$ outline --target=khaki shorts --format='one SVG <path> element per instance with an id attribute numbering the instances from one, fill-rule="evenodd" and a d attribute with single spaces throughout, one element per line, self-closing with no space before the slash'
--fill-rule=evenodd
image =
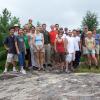
<path id="1" fill-rule="evenodd" d="M 7 55 L 7 62 L 11 63 L 13 61 L 18 61 L 18 57 L 17 54 L 13 54 L 9 53 Z"/>
<path id="2" fill-rule="evenodd" d="M 70 63 L 70 62 L 75 61 L 75 53 L 71 53 L 66 56 L 66 61 Z"/>
<path id="3" fill-rule="evenodd" d="M 87 53 L 87 49 L 84 45 L 82 48 L 83 50 L 82 54 L 83 52 L 83 55 L 86 55 Z"/>
<path id="4" fill-rule="evenodd" d="M 97 54 L 99 54 L 100 50 L 100 46 L 98 45 L 96 45 L 95 52 Z"/>

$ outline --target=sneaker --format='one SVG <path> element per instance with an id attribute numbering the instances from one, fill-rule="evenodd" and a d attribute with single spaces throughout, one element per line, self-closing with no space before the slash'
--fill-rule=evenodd
<path id="1" fill-rule="evenodd" d="M 17 72 L 16 68 L 14 66 L 13 68 L 13 72 Z"/>
<path id="2" fill-rule="evenodd" d="M 26 74 L 26 72 L 23 68 L 20 72 L 23 74 Z"/>
<path id="3" fill-rule="evenodd" d="M 4 73 L 7 73 L 7 68 L 5 68 Z"/>

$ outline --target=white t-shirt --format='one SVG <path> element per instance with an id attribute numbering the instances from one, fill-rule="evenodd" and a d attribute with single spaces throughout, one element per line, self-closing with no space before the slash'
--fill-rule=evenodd
<path id="1" fill-rule="evenodd" d="M 75 51 L 79 51 L 80 50 L 79 47 L 80 38 L 81 37 L 77 36 L 75 38 L 74 36 L 75 42 Z"/>
<path id="2" fill-rule="evenodd" d="M 69 53 L 75 53 L 75 41 L 74 37 L 66 36 L 68 37 L 66 37 L 68 42 L 67 49 Z"/>

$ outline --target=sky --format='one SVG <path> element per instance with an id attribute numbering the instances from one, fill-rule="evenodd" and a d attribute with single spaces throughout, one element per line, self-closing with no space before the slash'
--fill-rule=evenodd
<path id="1" fill-rule="evenodd" d="M 98 21 L 100 21 L 100 0 L 0 0 L 0 15 L 4 8 L 7 8 L 12 14 L 12 15 L 20 18 L 20 22 L 21 22 L 23 26 L 26 22 L 27 24 L 28 19 L 33 19 L 33 24 L 35 25 L 37 22 L 38 21 L 42 23 L 46 23 L 48 26 L 48 27 L 52 24 L 58 23 L 60 26 L 61 27 L 67 27 L 71 29 L 80 28 L 83 17 L 85 16 L 87 11 L 95 12 L 98 16 Z"/>

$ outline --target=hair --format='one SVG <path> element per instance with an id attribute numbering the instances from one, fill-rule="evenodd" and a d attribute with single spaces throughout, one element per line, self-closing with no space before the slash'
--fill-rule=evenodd
<path id="1" fill-rule="evenodd" d="M 47 24 L 44 24 L 46 23 L 42 24 L 42 26 Z"/>
<path id="2" fill-rule="evenodd" d="M 92 34 L 92 31 L 88 31 L 87 34 Z"/>
<path id="3" fill-rule="evenodd" d="M 65 31 L 68 31 L 68 28 L 64 28 Z"/>
<path id="4" fill-rule="evenodd" d="M 31 27 L 35 29 L 35 26 L 33 26 Z"/>
<path id="5" fill-rule="evenodd" d="M 55 24 L 55 26 L 58 25 L 59 27 L 59 24 Z"/>

